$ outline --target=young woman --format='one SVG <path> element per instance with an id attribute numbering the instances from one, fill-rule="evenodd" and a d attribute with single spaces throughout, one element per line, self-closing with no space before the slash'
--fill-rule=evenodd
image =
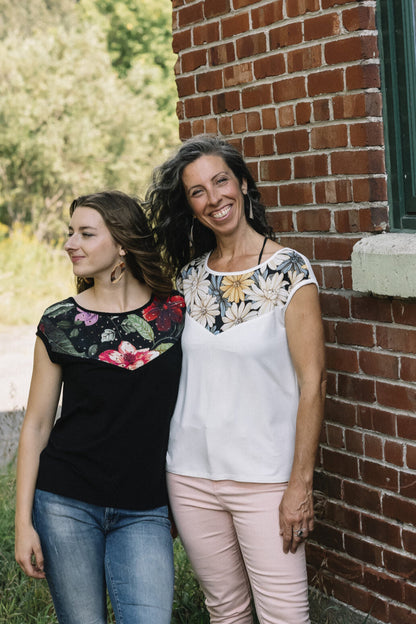
<path id="1" fill-rule="evenodd" d="M 170 420 L 177 394 L 181 360 L 180 340 L 184 303 L 182 297 L 171 291 L 171 280 L 162 270 L 162 263 L 141 207 L 135 200 L 119 192 L 104 192 L 77 198 L 71 205 L 69 231 L 65 249 L 72 263 L 78 286 L 78 294 L 48 307 L 38 325 L 31 387 L 19 445 L 17 479 L 16 530 L 16 559 L 26 574 L 35 578 L 47 578 L 60 624 L 102 624 L 106 623 L 106 588 L 109 593 L 117 622 L 148 622 L 166 624 L 170 622 L 173 591 L 173 559 L 165 480 L 165 460 Z M 62 388 L 63 392 L 61 417 L 54 422 Z"/>
<path id="2" fill-rule="evenodd" d="M 200 135 L 183 143 L 176 155 L 157 169 L 147 198 L 158 227 L 159 241 L 166 245 L 171 265 L 181 269 L 178 284 L 185 297 L 187 311 L 182 343 L 184 357 L 178 399 L 172 420 L 167 460 L 169 497 L 179 534 L 204 591 L 212 624 L 252 624 L 250 594 L 254 599 L 259 621 L 263 624 L 305 624 L 309 622 L 304 542 L 314 525 L 312 490 L 313 471 L 321 424 L 325 391 L 324 344 L 317 286 L 309 261 L 295 250 L 278 245 L 272 238 L 253 178 L 240 153 L 222 139 Z"/>

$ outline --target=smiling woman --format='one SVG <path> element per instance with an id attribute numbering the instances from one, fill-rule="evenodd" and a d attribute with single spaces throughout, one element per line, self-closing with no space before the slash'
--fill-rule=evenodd
<path id="1" fill-rule="evenodd" d="M 58 302 L 46 309 L 38 325 L 31 388 L 19 444 L 16 513 L 16 559 L 27 575 L 47 579 L 59 621 L 68 624 L 84 622 L 106 623 L 106 594 L 108 590 L 117 622 L 142 620 L 160 624 L 170 623 L 173 591 L 173 557 L 165 478 L 165 462 L 169 425 L 177 393 L 181 361 L 180 337 L 182 332 L 184 300 L 172 291 L 170 276 L 166 273 L 141 206 L 137 201 L 120 192 L 103 192 L 78 198 L 71 203 L 69 236 L 65 246 L 78 282 L 78 294 Z M 55 422 L 56 409 L 63 386 L 62 416 Z"/>

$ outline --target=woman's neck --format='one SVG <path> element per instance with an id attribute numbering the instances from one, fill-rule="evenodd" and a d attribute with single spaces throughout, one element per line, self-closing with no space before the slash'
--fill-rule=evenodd
<path id="1" fill-rule="evenodd" d="M 76 302 L 83 306 L 98 312 L 110 312 L 118 313 L 125 312 L 139 308 L 146 304 L 150 298 L 152 293 L 150 287 L 134 278 L 130 273 L 126 272 L 118 284 L 103 283 L 96 279 L 92 287 L 78 294 L 75 298 Z"/>

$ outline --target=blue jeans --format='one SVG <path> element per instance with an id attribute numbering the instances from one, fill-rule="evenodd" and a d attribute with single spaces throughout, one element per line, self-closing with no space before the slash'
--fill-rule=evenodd
<path id="1" fill-rule="evenodd" d="M 173 552 L 167 506 L 145 511 L 132 511 L 96 506 L 36 489 L 33 512 L 34 526 L 39 535 L 44 556 L 46 576 L 60 624 L 107 624 L 106 593 L 107 587 L 117 624 L 170 624 L 173 596 Z"/>

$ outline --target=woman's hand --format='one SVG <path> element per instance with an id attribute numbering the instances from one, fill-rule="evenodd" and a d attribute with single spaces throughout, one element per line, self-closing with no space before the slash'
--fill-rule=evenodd
<path id="1" fill-rule="evenodd" d="M 283 538 L 283 549 L 285 553 L 291 552 L 295 553 L 300 543 L 307 538 L 310 532 L 313 531 L 314 525 L 313 494 L 312 490 L 300 482 L 289 484 L 283 496 L 279 509 L 280 533 Z"/>
<path id="2" fill-rule="evenodd" d="M 15 547 L 15 557 L 17 562 L 24 572 L 30 577 L 41 579 L 45 578 L 44 568 L 44 560 L 39 537 L 33 526 L 28 526 L 27 528 L 21 529 L 16 528 Z"/>

